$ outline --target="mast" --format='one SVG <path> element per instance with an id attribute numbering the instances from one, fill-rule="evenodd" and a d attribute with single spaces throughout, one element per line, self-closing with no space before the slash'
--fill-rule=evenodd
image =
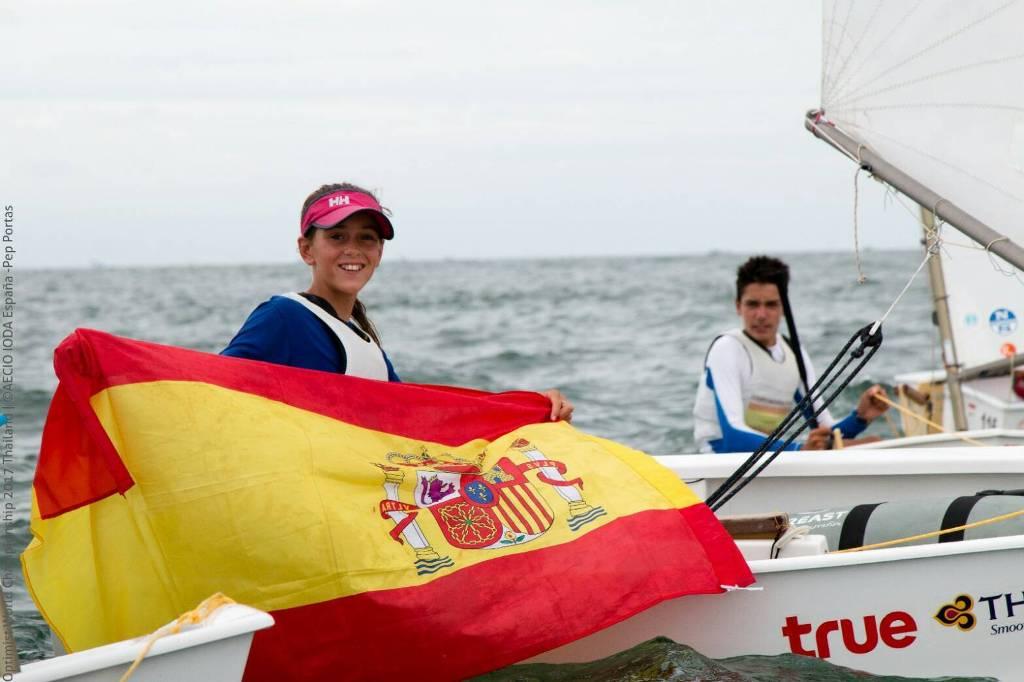
<path id="1" fill-rule="evenodd" d="M 929 279 L 933 296 L 933 303 L 939 330 L 943 362 L 946 374 L 946 382 L 955 429 L 959 431 L 968 430 L 961 387 L 960 368 L 950 318 L 947 294 L 941 258 L 931 257 L 928 264 Z M 921 211 L 923 227 L 925 235 L 925 249 L 929 247 L 927 242 L 928 236 L 935 228 L 934 214 L 922 206 Z"/>
<path id="2" fill-rule="evenodd" d="M 1004 234 L 998 232 L 965 211 L 951 201 L 941 196 L 891 164 L 870 148 L 851 137 L 824 119 L 824 111 L 810 110 L 805 117 L 805 127 L 815 135 L 857 162 L 874 176 L 890 185 L 936 215 L 981 246 L 1004 259 L 1008 263 L 1020 270 L 1024 270 L 1024 249 Z"/>

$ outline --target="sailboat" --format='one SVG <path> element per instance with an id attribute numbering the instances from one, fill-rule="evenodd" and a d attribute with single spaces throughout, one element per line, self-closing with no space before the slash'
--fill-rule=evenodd
<path id="1" fill-rule="evenodd" d="M 805 128 L 856 163 L 852 170 L 878 179 L 924 232 L 925 260 L 935 300 L 944 367 L 896 378 L 911 389 L 901 393 L 906 438 L 832 453 L 783 453 L 716 512 L 748 526 L 737 537 L 761 589 L 737 589 L 715 604 L 702 597 L 665 602 L 627 621 L 534 659 L 546 662 L 590 661 L 657 635 L 668 636 L 712 656 L 800 654 L 875 673 L 923 676 L 968 675 L 1020 680 L 1020 647 L 1024 639 L 1024 524 L 1024 457 L 1019 445 L 1024 427 L 1024 402 L 1013 389 L 1014 370 L 1024 366 L 1024 280 L 1024 89 L 1024 54 L 1018 34 L 1024 23 L 1024 2 L 1017 0 L 864 2 L 825 0 L 823 7 L 821 102 L 804 117 Z M 698 493 L 709 496 L 748 458 L 746 454 L 659 457 Z"/>

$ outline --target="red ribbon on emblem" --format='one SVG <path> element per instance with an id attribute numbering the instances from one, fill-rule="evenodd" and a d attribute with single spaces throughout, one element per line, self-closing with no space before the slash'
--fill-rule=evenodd
<path id="1" fill-rule="evenodd" d="M 546 460 L 533 460 L 529 462 L 518 465 L 519 470 L 523 472 L 546 467 L 553 467 L 562 475 L 566 474 L 567 468 L 562 462 L 544 459 Z M 579 478 L 568 480 L 556 480 L 549 477 L 543 472 L 538 472 L 538 479 L 543 482 L 553 486 L 576 486 L 583 487 L 583 481 Z"/>
<path id="2" fill-rule="evenodd" d="M 382 518 L 389 519 L 388 512 L 400 511 L 408 513 L 406 517 L 400 521 L 397 521 L 395 526 L 389 533 L 392 538 L 400 544 L 405 544 L 401 536 L 405 528 L 413 522 L 418 514 L 419 509 L 416 505 L 389 499 L 380 501 L 380 513 Z"/>

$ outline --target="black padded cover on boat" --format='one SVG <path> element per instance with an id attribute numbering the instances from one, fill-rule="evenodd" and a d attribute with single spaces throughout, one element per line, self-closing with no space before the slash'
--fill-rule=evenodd
<path id="1" fill-rule="evenodd" d="M 811 533 L 825 535 L 829 550 L 846 549 L 953 528 L 1014 512 L 1024 510 L 1024 498 L 1019 491 L 986 491 L 981 494 L 958 497 L 875 503 L 793 512 L 789 514 L 791 526 L 805 526 L 811 528 Z M 1024 534 L 1024 514 L 1010 519 L 901 544 L 905 546 Z"/>

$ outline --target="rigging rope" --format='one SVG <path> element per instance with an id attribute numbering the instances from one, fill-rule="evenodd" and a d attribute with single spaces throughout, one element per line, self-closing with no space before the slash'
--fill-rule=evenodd
<path id="1" fill-rule="evenodd" d="M 811 393 L 807 378 L 807 372 L 804 360 L 802 347 L 800 342 L 794 316 L 788 294 L 788 276 L 781 276 L 775 281 L 778 288 L 792 348 L 802 386 L 805 394 Z M 818 424 L 817 420 L 812 418 L 809 423 L 812 428 L 816 428 Z"/>
<path id="2" fill-rule="evenodd" d="M 878 395 L 874 397 L 880 401 L 887 404 L 903 414 L 919 421 L 943 433 L 950 433 L 941 425 L 936 423 L 913 411 L 893 401 L 882 395 Z M 987 444 L 956 432 L 952 432 L 952 435 L 965 442 L 977 446 L 984 446 Z"/>
<path id="3" fill-rule="evenodd" d="M 1018 283 L 1024 285 L 1020 270 L 1010 265 L 1005 267 L 999 263 L 1001 259 L 991 252 L 992 245 L 1004 240 L 1009 241 L 1009 237 L 1004 235 L 993 240 L 983 246 L 975 242 L 961 243 L 940 236 L 939 229 L 946 223 L 936 214 L 937 227 L 933 228 L 919 218 L 919 211 L 908 205 L 906 198 L 890 185 L 883 182 L 886 188 L 886 198 L 892 195 L 900 206 L 917 221 L 926 233 L 926 240 L 934 239 L 938 242 L 937 247 L 945 253 L 947 258 L 954 258 L 947 249 L 947 247 L 954 247 L 967 250 L 986 252 L 993 270 L 1004 276 L 1016 279 Z"/>
<path id="4" fill-rule="evenodd" d="M 825 125 L 815 125 L 814 133 L 857 164 L 858 170 L 854 176 L 854 233 L 856 256 L 858 263 L 858 282 L 864 277 L 860 264 L 858 233 L 859 187 L 858 180 L 860 170 L 866 170 L 875 177 L 870 164 L 865 164 L 862 159 L 862 150 L 869 148 L 863 144 L 858 144 L 856 155 L 850 152 L 831 135 L 829 129 L 836 126 L 826 119 L 824 106 L 818 111 L 814 120 L 815 124 L 825 123 Z M 1018 269 L 1012 266 L 1007 268 L 1000 264 L 991 250 L 992 245 L 1010 238 L 1003 236 L 990 241 L 986 246 L 977 245 L 969 246 L 950 242 L 954 246 L 959 246 L 985 251 L 994 270 L 1008 277 L 1014 277 L 1019 283 L 1024 284 L 1024 279 Z M 951 166 L 967 176 L 970 180 L 981 183 L 1006 196 L 1020 200 L 1021 198 L 975 175 L 965 172 L 962 168 Z M 879 179 L 886 186 L 886 198 L 891 190 L 899 204 L 913 216 L 917 212 L 909 207 L 895 188 L 883 179 Z M 882 133 L 848 121 L 846 126 L 892 142 L 897 142 Z M 946 161 L 914 147 L 907 148 L 939 164 L 951 165 Z M 932 209 L 940 228 L 944 222 L 938 212 L 938 207 L 947 200 L 941 197 Z M 920 218 L 915 216 L 915 220 L 931 235 L 931 230 Z M 940 240 L 939 248 L 944 247 Z"/>
<path id="5" fill-rule="evenodd" d="M 818 417 L 854 378 L 880 347 L 882 339 L 880 323 L 876 322 L 857 331 L 848 341 L 822 374 L 807 395 L 803 397 L 757 450 L 707 498 L 706 503 L 713 510 L 718 510 L 757 476 L 811 424 L 810 420 Z M 790 431 L 792 431 L 776 449 L 758 465 L 759 461 Z M 843 375 L 855 360 L 859 361 L 844 378 Z M 838 385 L 830 394 L 825 394 L 838 381 Z M 849 356 L 840 367 L 836 368 L 849 352 Z"/>
<path id="6" fill-rule="evenodd" d="M 885 321 L 908 290 L 917 276 L 934 254 L 934 247 L 928 249 L 924 258 L 918 267 L 907 282 L 903 289 L 895 299 L 881 318 L 874 323 L 876 327 L 880 327 L 883 322 Z M 939 244 L 936 240 L 935 244 Z"/>
<path id="7" fill-rule="evenodd" d="M 859 190 L 858 179 L 861 172 L 864 168 L 860 160 L 862 145 L 858 147 L 858 165 L 854 175 L 853 231 L 855 254 L 855 259 L 858 276 L 857 283 L 862 284 L 866 282 L 866 277 L 863 272 L 859 242 L 858 210 L 859 200 Z"/>
<path id="8" fill-rule="evenodd" d="M 180 615 L 176 620 L 160 628 L 152 633 L 132 664 L 120 679 L 120 682 L 126 682 L 133 674 L 158 640 L 165 636 L 179 633 L 186 625 L 202 623 L 221 607 L 236 603 L 232 599 L 219 592 L 207 598 L 193 609 Z"/>
<path id="9" fill-rule="evenodd" d="M 992 245 L 1001 241 L 1009 241 L 1009 237 L 1004 235 L 990 241 L 984 248 L 986 254 L 993 269 L 1003 276 L 1015 278 L 1019 283 L 1024 284 L 1024 280 L 1022 280 L 1018 269 L 1010 265 L 1008 270 L 1001 266 L 991 250 Z"/>
<path id="10" fill-rule="evenodd" d="M 897 426 L 891 415 L 887 412 L 883 413 L 883 415 L 886 420 L 888 427 L 893 438 L 898 438 L 902 436 L 900 429 L 899 430 Z"/>

